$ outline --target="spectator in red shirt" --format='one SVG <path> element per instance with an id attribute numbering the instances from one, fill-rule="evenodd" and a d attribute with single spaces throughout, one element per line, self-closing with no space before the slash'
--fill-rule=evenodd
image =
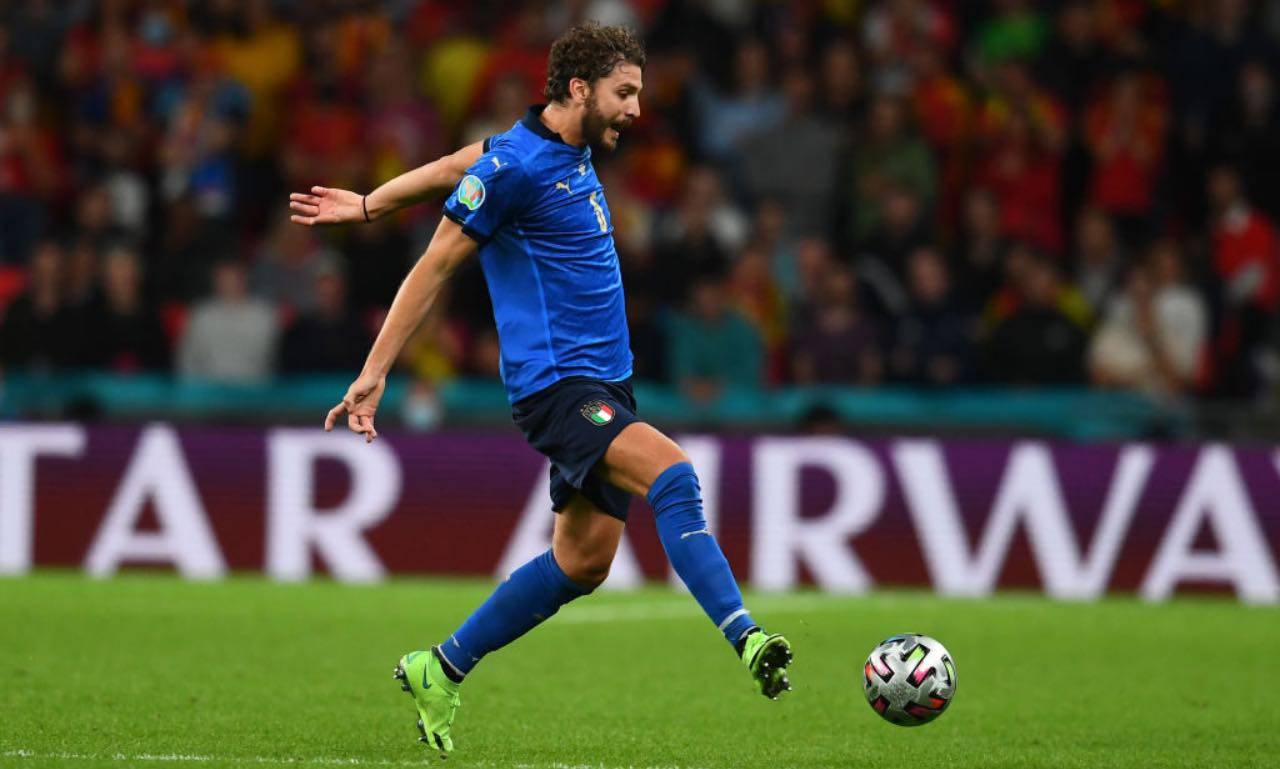
<path id="1" fill-rule="evenodd" d="M 1243 192 L 1239 172 L 1228 166 L 1220 166 L 1211 170 L 1208 181 L 1208 195 L 1214 214 L 1214 226 L 1212 236 L 1212 258 L 1214 271 L 1222 284 L 1223 306 L 1218 336 L 1215 342 L 1216 388 L 1220 394 L 1238 396 L 1252 394 L 1261 382 L 1257 354 L 1267 345 L 1271 322 L 1280 304 L 1280 243 L 1275 224 L 1260 211 L 1252 207 Z"/>
<path id="2" fill-rule="evenodd" d="M 1060 219 L 1061 167 L 1059 154 L 1040 142 L 1034 134 L 1031 117 L 1022 110 L 1015 110 L 1007 116 L 1003 140 L 991 148 L 980 165 L 977 176 L 978 184 L 992 193 L 998 203 L 1002 234 L 1008 238 L 1026 241 L 1047 252 L 1058 253 L 1062 246 L 1062 228 Z"/>
<path id="3" fill-rule="evenodd" d="M 1088 108 L 1085 120 L 1085 138 L 1093 157 L 1094 165 L 1089 195 L 1093 204 L 1116 217 L 1123 234 L 1134 235 L 1151 210 L 1155 184 L 1164 150 L 1164 137 L 1167 120 L 1166 108 L 1151 83 L 1145 83 L 1137 72 L 1127 72 L 1117 78 L 1103 96 Z"/>
<path id="4" fill-rule="evenodd" d="M 1271 314 L 1280 306 L 1280 255 L 1275 224 L 1260 211 L 1252 207 L 1244 195 L 1238 171 L 1225 165 L 1211 170 L 1208 193 L 1215 217 L 1213 236 L 1213 262 L 1216 273 L 1225 284 L 1227 305 L 1236 307 L 1249 306 Z"/>
<path id="5" fill-rule="evenodd" d="M 975 180 L 994 194 L 999 204 L 1003 235 L 1015 239 L 1024 240 L 1049 253 L 1060 253 L 1063 239 L 1060 211 L 1061 179 L 1061 159 L 1065 138 L 1065 117 L 1061 106 L 1047 93 L 1034 83 L 1026 66 L 1017 60 L 1002 63 L 996 78 L 996 88 L 980 109 L 975 128 L 981 154 Z"/>

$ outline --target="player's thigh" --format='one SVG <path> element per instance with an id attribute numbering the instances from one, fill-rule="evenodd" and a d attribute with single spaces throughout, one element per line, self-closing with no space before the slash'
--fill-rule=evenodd
<path id="1" fill-rule="evenodd" d="M 553 552 L 562 569 L 569 573 L 576 571 L 590 571 L 608 567 L 616 553 L 624 527 L 623 521 L 607 514 L 580 493 L 575 493 L 555 517 L 552 541 Z"/>
<path id="2" fill-rule="evenodd" d="M 610 444 L 602 460 L 597 466 L 597 472 L 605 481 L 632 494 L 646 495 L 653 483 L 663 471 L 675 464 L 689 461 L 686 455 L 674 441 L 650 425 L 642 422 L 635 422 L 623 429 Z"/>

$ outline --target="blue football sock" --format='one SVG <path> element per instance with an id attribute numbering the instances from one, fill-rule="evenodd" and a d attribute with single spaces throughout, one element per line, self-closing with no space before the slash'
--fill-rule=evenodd
<path id="1" fill-rule="evenodd" d="M 647 498 L 654 511 L 659 536 L 670 562 L 705 612 L 733 646 L 756 625 L 744 607 L 742 597 L 729 565 L 703 516 L 699 482 L 691 465 L 686 462 L 676 464 L 664 471 L 651 486 Z"/>
<path id="2" fill-rule="evenodd" d="M 465 622 L 439 647 L 448 668 L 453 667 L 459 681 L 487 654 L 500 648 L 521 636 L 557 612 L 561 606 L 592 591 L 570 580 L 557 563 L 549 549 L 515 570 Z"/>

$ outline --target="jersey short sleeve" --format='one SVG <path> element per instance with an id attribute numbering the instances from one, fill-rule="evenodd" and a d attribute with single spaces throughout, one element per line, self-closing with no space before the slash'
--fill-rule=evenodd
<path id="1" fill-rule="evenodd" d="M 491 147 L 469 168 L 444 204 L 444 215 L 461 226 L 465 234 L 481 243 L 488 241 L 504 225 L 521 212 L 530 194 L 530 186 L 521 162 L 508 149 Z"/>

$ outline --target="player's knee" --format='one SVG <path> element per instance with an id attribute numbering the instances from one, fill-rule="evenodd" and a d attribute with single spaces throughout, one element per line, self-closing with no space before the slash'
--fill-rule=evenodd
<path id="1" fill-rule="evenodd" d="M 660 474 L 680 465 L 688 465 L 692 471 L 691 460 L 683 450 L 677 446 L 672 446 L 671 450 L 663 455 L 659 461 L 659 465 L 662 469 Z"/>
<path id="2" fill-rule="evenodd" d="M 579 552 L 566 559 L 568 563 L 563 567 L 566 575 L 574 582 L 588 589 L 594 589 L 604 582 L 608 576 L 612 561 L 612 554 L 601 551 L 594 552 Z"/>
<path id="3" fill-rule="evenodd" d="M 647 497 L 654 510 L 659 513 L 669 507 L 671 503 L 684 503 L 702 500 L 699 480 L 689 460 L 680 452 L 683 458 L 679 461 L 673 461 L 655 478 L 647 493 Z"/>

